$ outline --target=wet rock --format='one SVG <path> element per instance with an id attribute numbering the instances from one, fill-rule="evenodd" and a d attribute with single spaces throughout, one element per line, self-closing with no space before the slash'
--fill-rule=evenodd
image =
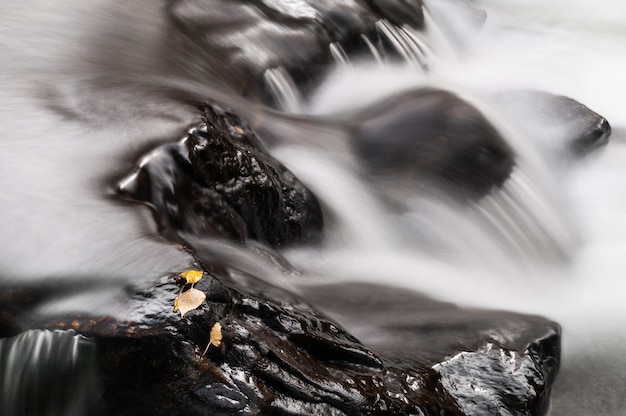
<path id="1" fill-rule="evenodd" d="M 97 297 L 99 302 L 108 302 L 113 305 L 128 293 L 133 293 L 138 289 L 133 289 L 131 285 L 121 286 L 119 282 L 113 281 L 96 282 L 88 279 L 84 280 L 79 279 L 71 280 L 64 275 L 65 279 L 50 278 L 43 281 L 23 281 L 5 282 L 0 288 L 0 338 L 14 337 L 24 331 L 31 329 L 39 329 L 47 325 L 49 321 L 55 322 L 51 329 L 72 330 L 74 322 L 70 320 L 62 325 L 57 325 L 58 321 L 54 317 L 66 314 L 70 317 L 76 311 L 92 310 L 102 304 L 90 302 Z"/>
<path id="2" fill-rule="evenodd" d="M 505 115 L 514 123 L 515 127 L 532 139 L 553 147 L 556 152 L 576 158 L 581 158 L 607 145 L 611 134 L 611 127 L 608 121 L 603 117 L 577 101 L 567 97 L 540 91 L 509 91 L 498 95 L 498 102 Z"/>
<path id="3" fill-rule="evenodd" d="M 0 338 L 12 337 L 23 331 L 21 321 L 22 316 L 30 311 L 33 305 L 42 301 L 44 295 L 40 292 L 23 288 L 5 287 L 0 293 L 0 302 L 3 306 L 0 310 Z"/>
<path id="4" fill-rule="evenodd" d="M 203 124 L 192 129 L 181 142 L 162 145 L 143 159 L 135 173 L 120 182 L 119 192 L 123 195 L 146 203 L 154 209 L 159 220 L 162 231 L 179 242 L 182 234 L 228 239 L 242 242 L 252 239 L 277 247 L 299 242 L 310 241 L 321 233 L 323 222 L 321 210 L 315 197 L 291 172 L 265 152 L 253 132 L 234 114 L 215 106 L 207 106 L 204 113 L 205 119 Z"/>
<path id="5" fill-rule="evenodd" d="M 388 183 L 399 182 L 398 178 L 409 179 L 417 183 L 433 183 L 465 196 L 481 197 L 494 188 L 502 186 L 511 173 L 515 164 L 515 157 L 513 151 L 498 131 L 477 108 L 451 92 L 436 89 L 424 88 L 391 98 L 373 106 L 358 117 L 363 121 L 354 129 L 353 140 L 355 150 L 367 171 L 375 177 L 388 178 Z"/>
<path id="6" fill-rule="evenodd" d="M 416 28 L 423 27 L 422 0 L 404 0 L 400 1 L 372 0 L 325 1 L 273 2 L 258 0 L 250 0 L 234 3 L 227 0 L 170 0 L 165 9 L 171 23 L 171 51 L 175 51 L 174 65 L 193 79 L 200 80 L 205 78 L 220 79 L 231 85 L 241 94 L 272 101 L 274 97 L 263 79 L 266 70 L 279 67 L 284 68 L 302 91 L 310 90 L 320 79 L 334 60 L 330 45 L 336 44 L 350 56 L 365 54 L 372 56 L 371 48 L 380 46 L 389 40 L 377 28 L 377 22 L 383 18 L 396 29 L 406 24 Z M 392 58 L 399 56 L 399 52 L 390 44 L 379 52 Z"/>
<path id="7" fill-rule="evenodd" d="M 558 325 L 542 318 L 507 312 L 465 309 L 409 291 L 365 284 L 337 284 L 307 288 L 301 297 L 266 284 L 258 284 L 257 278 L 231 270 L 230 276 L 214 277 L 207 273 L 194 287 L 208 295 L 205 303 L 181 317 L 171 309 L 183 282 L 175 275 L 165 276 L 155 286 L 134 294 L 119 310 L 116 318 L 78 314 L 63 318 L 45 317 L 46 321 L 29 320 L 29 326 L 50 329 L 71 329 L 94 341 L 101 393 L 100 414 L 132 415 L 137 414 L 170 415 L 232 415 L 265 414 L 298 415 L 377 415 L 400 414 L 435 415 L 542 415 L 546 412 L 551 386 L 559 366 L 560 332 Z M 221 325 L 222 339 L 220 345 L 209 345 L 211 329 L 218 321 Z"/>
<path id="8" fill-rule="evenodd" d="M 208 276 L 194 286 L 208 294 L 206 303 L 182 317 L 172 312 L 172 306 L 179 289 L 173 277 L 167 276 L 155 287 L 137 295 L 131 302 L 126 320 L 77 318 L 72 321 L 74 330 L 96 340 L 105 414 L 201 415 L 209 411 L 216 415 L 245 414 L 359 414 L 357 409 L 377 408 L 375 393 L 383 393 L 382 365 L 379 360 L 353 337 L 297 299 L 275 289 L 272 294 L 273 299 L 237 291 Z M 221 322 L 223 339 L 219 346 L 209 345 L 210 331 L 216 322 Z M 68 322 L 55 322 L 47 325 L 66 327 Z"/>
<path id="9" fill-rule="evenodd" d="M 355 336 L 381 359 L 387 370 L 395 374 L 396 378 L 392 385 L 396 393 L 408 397 L 410 402 L 419 403 L 424 415 L 541 415 L 547 411 L 551 388 L 559 368 L 560 358 L 560 327 L 555 323 L 540 317 L 501 311 L 462 308 L 450 303 L 441 302 L 407 290 L 368 284 L 349 283 L 308 288 L 306 297 L 313 305 Z"/>

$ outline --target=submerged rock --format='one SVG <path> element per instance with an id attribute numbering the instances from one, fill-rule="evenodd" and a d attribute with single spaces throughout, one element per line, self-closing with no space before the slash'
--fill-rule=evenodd
<path id="1" fill-rule="evenodd" d="M 449 189 L 458 194 L 473 197 L 482 197 L 496 187 L 501 187 L 510 175 L 515 164 L 515 153 L 498 131 L 477 108 L 451 92 L 430 88 L 424 88 L 390 98 L 371 107 L 358 117 L 362 121 L 354 128 L 353 143 L 356 153 L 367 171 L 374 177 L 388 177 L 391 184 L 407 178 L 417 184 L 429 183 Z"/>
<path id="2" fill-rule="evenodd" d="M 607 145 L 611 134 L 611 126 L 605 118 L 574 99 L 541 91 L 509 91 L 498 95 L 498 102 L 502 111 L 514 124 L 520 131 L 531 138 L 551 147 L 558 153 L 577 158 L 586 156 Z"/>
<path id="3" fill-rule="evenodd" d="M 291 172 L 266 152 L 252 131 L 234 114 L 214 105 L 205 107 L 204 122 L 191 130 L 181 142 L 162 145 L 143 159 L 135 173 L 119 183 L 119 191 L 122 195 L 146 203 L 154 209 L 164 232 L 175 240 L 180 241 L 182 234 L 228 239 L 242 242 L 249 238 L 277 247 L 313 239 L 321 233 L 323 222 L 321 210 L 316 198 Z"/>

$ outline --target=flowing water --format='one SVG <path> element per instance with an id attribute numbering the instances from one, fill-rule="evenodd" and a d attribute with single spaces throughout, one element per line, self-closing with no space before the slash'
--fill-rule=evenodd
<path id="1" fill-rule="evenodd" d="M 32 330 L 8 339 L 0 339 L 0 380 L 2 384 L 0 391 L 0 408 L 4 416 L 18 416 L 34 414 L 65 415 L 87 415 L 99 398 L 96 369 L 93 361 L 95 350 L 93 343 L 87 339 L 70 331 L 48 331 Z"/>
<path id="2" fill-rule="evenodd" d="M 552 415 L 620 415 L 626 412 L 626 385 L 624 279 L 626 268 L 626 169 L 626 117 L 621 79 L 626 70 L 626 6 L 616 0 L 603 0 L 592 4 L 578 0 L 548 2 L 512 0 L 482 0 L 474 3 L 488 13 L 481 29 L 473 12 L 458 1 L 427 1 L 426 31 L 395 30 L 382 20 L 377 27 L 406 63 L 390 63 L 372 42 L 368 43 L 371 56 L 352 62 L 339 44 L 329 45 L 337 67 L 317 90 L 306 98 L 282 67 L 268 68 L 264 77 L 284 111 L 312 118 L 347 114 L 391 94 L 428 84 L 453 90 L 482 110 L 504 133 L 518 156 L 516 169 L 504 188 L 468 207 L 416 192 L 402 192 L 402 211 L 389 209 L 385 185 L 363 180 L 351 159 L 312 142 L 336 140 L 332 128 L 321 137 L 302 131 L 305 141 L 277 144 L 271 151 L 320 197 L 330 224 L 323 247 L 291 249 L 283 254 L 303 275 L 302 286 L 344 279 L 380 282 L 415 289 L 437 298 L 472 306 L 505 309 L 548 316 L 563 325 L 563 363 L 553 396 Z M 143 150 L 175 137 L 196 119 L 192 111 L 142 83 L 136 78 L 163 78 L 161 41 L 167 30 L 156 1 L 9 1 L 0 3 L 0 107 L 1 221 L 0 278 L 5 281 L 46 280 L 80 281 L 109 279 L 141 285 L 168 271 L 185 270 L 192 261 L 174 245 L 159 237 L 149 213 L 112 198 L 112 185 L 126 173 Z M 535 88 L 572 97 L 608 118 L 615 132 L 606 151 L 581 161 L 571 161 L 556 143 L 566 130 L 528 138 L 516 126 L 546 127 L 526 116 L 504 118 L 497 97 L 501 92 Z M 43 307 L 42 313 L 88 309 L 103 313 L 115 312 L 116 285 L 104 292 L 99 287 Z M 2 358 L 19 343 L 78 342 L 72 335 L 36 334 L 0 343 Z M 5 384 L 9 365 L 31 365 L 10 356 L 2 361 Z M 284 2 L 289 12 L 296 13 L 301 2 Z"/>

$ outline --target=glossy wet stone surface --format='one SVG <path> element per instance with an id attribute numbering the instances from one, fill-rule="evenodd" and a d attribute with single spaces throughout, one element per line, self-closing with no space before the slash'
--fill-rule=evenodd
<path id="1" fill-rule="evenodd" d="M 323 221 L 321 209 L 315 196 L 286 168 L 265 151 L 255 135 L 238 116 L 217 106 L 205 106 L 203 123 L 193 128 L 181 142 L 165 144 L 154 150 L 141 161 L 135 173 L 120 182 L 119 189 L 120 194 L 147 204 L 153 208 L 163 230 L 171 239 L 178 240 L 183 233 L 203 237 L 222 238 L 242 242 L 251 239 L 276 247 L 310 241 L 318 237 L 322 233 Z"/>
<path id="2" fill-rule="evenodd" d="M 231 270 L 230 276 L 219 279 L 208 274 L 194 286 L 207 294 L 207 301 L 181 318 L 172 308 L 180 286 L 178 275 L 166 275 L 154 286 L 130 296 L 123 307 L 125 318 L 77 315 L 68 320 L 14 314 L 24 325 L 54 329 L 71 329 L 94 340 L 97 347 L 97 364 L 102 396 L 99 406 L 101 414 L 131 415 L 148 412 L 155 415 L 253 414 L 324 415 L 398 414 L 449 415 L 541 415 L 545 411 L 552 382 L 558 370 L 560 345 L 560 329 L 557 324 L 539 317 L 496 311 L 463 309 L 413 292 L 363 284 L 340 284 L 318 287 L 305 293 L 306 301 L 282 289 L 256 283 L 254 278 Z M 209 345 L 211 327 L 217 322 L 221 323 L 223 339 L 219 346 Z M 31 288 L 33 299 L 38 290 Z"/>
<path id="3" fill-rule="evenodd" d="M 460 308 L 454 304 L 438 301 L 412 291 L 378 285 L 353 283 L 347 284 L 335 284 L 309 289 L 306 298 L 321 311 L 333 318 L 379 356 L 388 368 L 392 368 L 400 374 L 395 385 L 398 392 L 422 401 L 425 414 L 436 414 L 443 409 L 449 414 L 500 414 L 504 415 L 541 414 L 546 410 L 552 383 L 558 371 L 560 359 L 560 329 L 557 324 L 541 317 L 491 310 Z"/>

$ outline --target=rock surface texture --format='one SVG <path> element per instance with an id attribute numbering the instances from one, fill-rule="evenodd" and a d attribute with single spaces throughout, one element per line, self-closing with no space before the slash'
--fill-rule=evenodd
<path id="1" fill-rule="evenodd" d="M 154 209 L 163 231 L 175 240 L 183 234 L 226 239 L 242 242 L 251 239 L 277 247 L 293 243 L 310 241 L 321 234 L 323 223 L 321 209 L 315 196 L 286 168 L 265 151 L 253 132 L 234 114 L 214 105 L 205 107 L 204 123 L 192 129 L 182 141 L 163 145 L 150 153 L 140 164 L 135 173 L 121 182 L 119 190 L 122 195 L 144 202 Z"/>
<path id="2" fill-rule="evenodd" d="M 205 273 L 205 277 L 194 286 L 208 295 L 205 303 L 181 317 L 171 309 L 181 284 L 175 275 L 166 276 L 153 287 L 132 296 L 127 303 L 125 318 L 75 316 L 71 321 L 50 319 L 46 322 L 30 320 L 30 325 L 50 329 L 70 329 L 91 339 L 96 345 L 96 363 L 102 395 L 94 407 L 102 414 L 129 415 L 142 414 L 165 415 L 361 415 L 365 414 L 468 415 L 542 415 L 547 407 L 551 384 L 558 370 L 560 335 L 559 325 L 542 318 L 497 311 L 466 310 L 410 292 L 369 285 L 333 285 L 314 289 L 307 296 L 324 314 L 290 293 L 271 286 L 248 293 Z M 209 345 L 211 328 L 220 322 L 222 337 L 220 345 Z M 233 272 L 223 280 L 243 281 L 255 278 Z"/>

